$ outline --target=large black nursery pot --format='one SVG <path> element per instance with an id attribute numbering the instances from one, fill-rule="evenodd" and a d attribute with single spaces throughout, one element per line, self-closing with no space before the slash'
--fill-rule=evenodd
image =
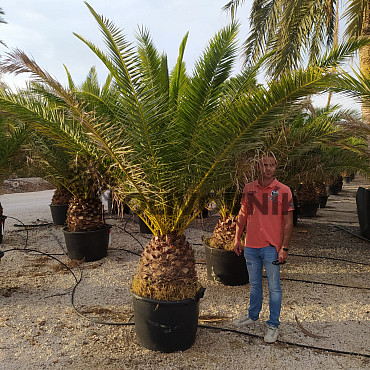
<path id="1" fill-rule="evenodd" d="M 5 219 L 8 217 L 4 216 L 1 216 L 0 219 L 0 245 L 2 242 L 4 233 Z"/>
<path id="2" fill-rule="evenodd" d="M 314 217 L 316 216 L 319 205 L 319 203 L 304 203 L 300 205 L 301 211 L 301 216 L 304 217 Z"/>
<path id="3" fill-rule="evenodd" d="M 209 280 L 217 281 L 225 285 L 231 286 L 244 285 L 249 283 L 249 277 L 246 265 L 246 261 L 244 257 L 243 252 L 239 257 L 234 251 L 215 248 L 211 247 L 205 243 L 204 243 L 206 258 L 207 276 Z"/>
<path id="4" fill-rule="evenodd" d="M 370 239 L 370 189 L 362 188 L 364 187 L 359 187 L 356 194 L 356 203 L 361 235 L 369 239 Z"/>
<path id="5" fill-rule="evenodd" d="M 64 225 L 66 221 L 67 215 L 68 205 L 54 205 L 50 204 L 50 208 L 53 222 L 54 225 Z"/>
<path id="6" fill-rule="evenodd" d="M 63 228 L 63 231 L 65 239 L 69 259 L 81 260 L 83 259 L 87 262 L 99 260 L 107 256 L 107 252 L 109 243 L 110 226 L 105 224 L 105 227 L 101 229 L 89 231 L 82 231 L 70 232 L 67 228 Z"/>
<path id="7" fill-rule="evenodd" d="M 182 351 L 186 350 L 192 346 L 195 340 L 198 325 L 199 307 L 199 300 L 204 296 L 204 287 L 198 293 L 196 299 L 188 299 L 176 301 L 163 301 L 139 296 L 131 292 L 133 299 L 136 337 L 140 345 L 151 350 L 169 353 L 169 352 Z"/>

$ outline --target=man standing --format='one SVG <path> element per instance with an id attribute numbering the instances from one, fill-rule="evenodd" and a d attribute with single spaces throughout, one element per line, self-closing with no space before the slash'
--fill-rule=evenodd
<path id="1" fill-rule="evenodd" d="M 243 249 L 249 275 L 250 287 L 250 304 L 248 314 L 235 321 L 234 324 L 241 327 L 249 325 L 258 320 L 262 305 L 263 292 L 262 287 L 262 270 L 264 265 L 268 280 L 270 316 L 267 322 L 268 327 L 264 340 L 268 343 L 274 343 L 277 339 L 282 296 L 280 282 L 280 268 L 279 263 L 284 263 L 288 256 L 288 246 L 292 232 L 293 224 L 292 212 L 294 208 L 291 191 L 289 187 L 277 181 L 274 177 L 277 165 L 274 155 L 264 155 L 258 164 L 259 179 L 247 184 L 244 188 L 240 211 L 237 218 L 236 231 L 234 246 L 235 254 L 240 255 Z M 241 243 L 240 238 L 247 223 L 247 227 L 244 248 Z"/>

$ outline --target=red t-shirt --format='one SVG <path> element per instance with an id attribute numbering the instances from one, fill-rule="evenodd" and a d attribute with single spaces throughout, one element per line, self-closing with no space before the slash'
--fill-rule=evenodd
<path id="1" fill-rule="evenodd" d="M 294 206 L 292 194 L 289 187 L 274 179 L 271 184 L 264 188 L 261 187 L 257 180 L 247 184 L 244 189 L 241 204 L 246 206 L 247 220 L 247 228 L 245 246 L 253 248 L 260 248 L 272 245 L 276 247 L 278 252 L 281 246 L 283 234 L 283 215 L 290 211 L 294 210 Z"/>

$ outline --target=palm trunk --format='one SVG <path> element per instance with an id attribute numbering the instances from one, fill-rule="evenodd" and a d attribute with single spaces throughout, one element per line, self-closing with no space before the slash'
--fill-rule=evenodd
<path id="1" fill-rule="evenodd" d="M 194 252 L 190 245 L 186 240 L 184 235 L 179 236 L 175 235 L 156 236 L 148 243 L 141 257 L 137 273 L 134 278 L 132 285 L 132 291 L 137 295 L 151 298 L 159 300 L 179 300 L 195 297 L 199 289 L 195 267 L 195 261 Z"/>
<path id="2" fill-rule="evenodd" d="M 338 42 L 339 24 L 339 0 L 336 2 L 336 6 L 335 23 L 334 34 L 333 47 L 337 47 L 338 46 Z M 331 101 L 332 96 L 332 92 L 330 91 L 328 95 L 327 106 L 326 104 L 326 109 L 329 109 Z"/>
<path id="3" fill-rule="evenodd" d="M 370 70 L 370 45 L 366 45 L 359 50 L 360 68 L 361 72 L 368 75 Z M 361 37 L 362 36 L 370 37 L 370 4 L 367 4 L 366 8 L 364 12 L 362 31 Z M 370 125 L 370 106 L 369 101 L 363 100 L 361 109 L 362 111 L 362 118 L 363 122 Z"/>

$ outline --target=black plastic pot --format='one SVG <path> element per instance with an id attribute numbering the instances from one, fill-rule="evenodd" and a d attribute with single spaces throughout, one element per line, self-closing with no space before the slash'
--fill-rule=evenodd
<path id="1" fill-rule="evenodd" d="M 5 220 L 7 217 L 5 216 L 1 216 L 0 219 L 0 244 L 2 243 L 4 232 L 5 224 Z"/>
<path id="2" fill-rule="evenodd" d="M 54 205 L 50 204 L 50 208 L 53 222 L 54 225 L 64 225 L 66 221 L 67 215 L 68 205 Z"/>
<path id="3" fill-rule="evenodd" d="M 332 195 L 338 195 L 339 193 L 342 189 L 342 184 L 338 184 L 340 185 L 330 185 L 329 188 L 329 193 Z"/>
<path id="4" fill-rule="evenodd" d="M 135 329 L 138 342 L 144 347 L 155 351 L 168 352 L 183 351 L 191 347 L 195 340 L 198 325 L 199 305 L 199 299 L 203 297 L 204 290 L 203 288 L 195 299 L 188 299 L 177 301 L 164 301 L 138 296 L 131 292 L 133 299 L 135 323 Z"/>
<path id="5" fill-rule="evenodd" d="M 244 256 L 243 253 L 239 256 L 233 251 L 215 248 L 211 247 L 204 243 L 206 258 L 207 275 L 209 280 L 213 280 L 229 286 L 244 285 L 249 282 L 249 277 Z"/>
<path id="6" fill-rule="evenodd" d="M 314 217 L 316 216 L 319 204 L 317 203 L 305 203 L 301 204 L 301 216 L 304 217 Z"/>
<path id="7" fill-rule="evenodd" d="M 109 240 L 110 226 L 106 225 L 106 227 L 102 229 L 90 231 L 86 231 L 72 232 L 68 231 L 66 227 L 63 230 L 69 259 L 81 260 L 84 259 L 86 262 L 99 260 L 106 256 L 108 248 Z"/>
<path id="8" fill-rule="evenodd" d="M 152 234 L 152 231 L 150 229 L 140 217 L 139 218 L 139 223 L 140 233 L 148 234 Z"/>
<path id="9" fill-rule="evenodd" d="M 2 251 L 0 251 L 0 259 L 4 256 L 4 252 Z"/>
<path id="10" fill-rule="evenodd" d="M 356 203 L 361 235 L 369 239 L 370 239 L 370 189 L 362 188 L 364 187 L 359 187 L 356 194 Z"/>
<path id="11" fill-rule="evenodd" d="M 319 198 L 319 207 L 321 208 L 325 208 L 327 203 L 327 200 L 329 196 L 325 195 L 320 195 Z"/>

